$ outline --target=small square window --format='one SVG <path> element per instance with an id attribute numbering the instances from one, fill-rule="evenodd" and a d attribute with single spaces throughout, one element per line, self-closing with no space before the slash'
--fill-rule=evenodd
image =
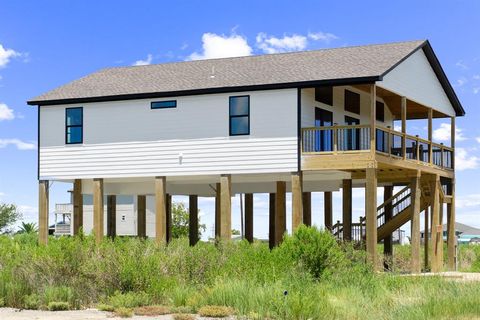
<path id="1" fill-rule="evenodd" d="M 151 109 L 159 109 L 172 108 L 176 108 L 176 100 L 172 100 L 168 101 L 159 101 L 151 102 Z"/>

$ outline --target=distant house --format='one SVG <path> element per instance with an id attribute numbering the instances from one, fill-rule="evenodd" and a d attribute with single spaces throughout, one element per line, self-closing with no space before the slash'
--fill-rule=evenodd
<path id="1" fill-rule="evenodd" d="M 457 240 L 459 244 L 478 243 L 480 239 L 480 229 L 456 222 L 455 225 L 455 233 Z M 443 237 L 446 242 L 447 239 L 447 226 L 445 223 L 443 226 Z M 425 237 L 425 233 L 423 229 L 421 232 L 421 238 L 423 243 Z"/>

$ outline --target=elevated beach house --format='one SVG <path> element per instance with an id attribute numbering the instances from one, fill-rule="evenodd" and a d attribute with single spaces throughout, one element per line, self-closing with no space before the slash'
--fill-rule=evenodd
<path id="1" fill-rule="evenodd" d="M 433 231 L 425 246 L 433 272 L 443 268 L 442 224 L 446 221 L 448 228 L 448 268 L 455 268 L 455 185 L 454 140 L 455 118 L 465 113 L 428 41 L 407 42 L 290 53 L 103 69 L 29 100 L 29 104 L 38 106 L 39 139 L 38 158 L 40 243 L 47 243 L 49 181 L 73 182 L 73 229 L 76 234 L 83 224 L 83 194 L 93 197 L 93 232 L 98 241 L 105 235 L 115 235 L 117 196 L 134 194 L 136 202 L 138 236 L 146 236 L 147 198 L 154 216 L 154 234 L 158 242 L 168 242 L 170 238 L 170 208 L 172 195 L 189 195 L 191 243 L 197 242 L 197 196 L 216 198 L 216 237 L 227 240 L 231 238 L 231 196 L 241 193 L 245 194 L 245 227 L 247 240 L 253 239 L 253 193 L 270 193 L 270 244 L 276 246 L 286 230 L 286 192 L 292 192 L 292 228 L 311 223 L 311 192 L 324 192 L 325 200 L 324 216 L 325 226 L 341 239 L 363 241 L 371 261 L 377 260 L 377 242 L 383 241 L 387 255 L 391 253 L 392 232 L 411 221 L 412 272 L 420 272 L 420 213 L 425 212 L 427 228 Z M 445 118 L 451 124 L 452 138 L 448 146 L 432 142 L 432 122 L 434 118 Z M 365 188 L 365 217 L 358 222 L 352 222 L 352 188 Z M 335 224 L 332 220 L 332 192 L 341 189 L 343 194 L 343 219 Z M 425 119 L 429 129 L 425 137 L 410 135 L 406 131 L 410 119 Z M 377 205 L 377 190 L 384 187 L 384 200 Z"/>

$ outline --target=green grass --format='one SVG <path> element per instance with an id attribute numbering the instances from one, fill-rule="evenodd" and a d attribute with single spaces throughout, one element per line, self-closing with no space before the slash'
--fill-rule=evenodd
<path id="1" fill-rule="evenodd" d="M 394 246 L 393 273 L 375 274 L 365 260 L 365 254 L 349 245 L 340 245 L 327 233 L 311 228 L 301 227 L 294 236 L 287 237 L 279 248 L 270 251 L 267 244 L 257 242 L 251 245 L 245 242 L 212 244 L 202 243 L 190 248 L 187 238 L 176 240 L 167 246 L 157 246 L 154 241 L 129 238 L 106 239 L 98 246 L 92 237 L 49 239 L 49 246 L 38 246 L 35 235 L 0 236 L 0 300 L 7 307 L 46 309 L 58 303 L 71 309 L 97 306 L 102 309 L 114 310 L 118 315 L 131 316 L 134 312 L 160 312 L 142 306 L 160 306 L 165 310 L 180 314 L 197 313 L 209 305 L 235 311 L 238 316 L 250 319 L 424 319 L 435 317 L 443 319 L 468 319 L 480 314 L 480 284 L 451 282 L 438 277 L 405 277 L 398 274 L 409 268 L 409 246 Z M 459 258 L 462 270 L 480 270 L 480 248 L 460 246 Z"/>

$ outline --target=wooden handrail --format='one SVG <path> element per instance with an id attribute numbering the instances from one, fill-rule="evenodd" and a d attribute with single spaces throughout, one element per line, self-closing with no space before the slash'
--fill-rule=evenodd
<path id="1" fill-rule="evenodd" d="M 381 205 L 377 207 L 377 211 L 378 211 L 384 207 L 388 204 L 390 203 L 402 193 L 406 191 L 406 190 L 410 188 L 410 185 L 408 185 L 402 189 L 394 195 L 393 195 L 385 201 Z"/>
<path id="2" fill-rule="evenodd" d="M 344 129 L 354 129 L 367 128 L 371 126 L 369 125 L 334 125 L 330 126 L 326 126 L 310 127 L 304 127 L 300 129 L 303 131 L 322 130 Z"/>

